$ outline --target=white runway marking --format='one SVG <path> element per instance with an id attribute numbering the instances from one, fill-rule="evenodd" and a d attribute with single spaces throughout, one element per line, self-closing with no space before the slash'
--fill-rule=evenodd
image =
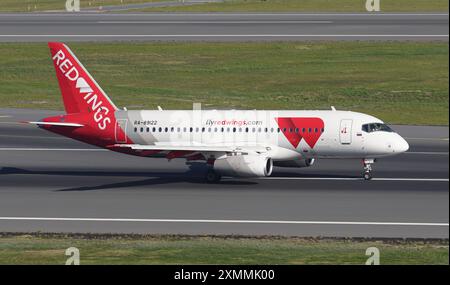
<path id="1" fill-rule="evenodd" d="M 0 23 L 5 24 L 63 24 L 67 25 L 78 24 L 330 24 L 335 22 L 330 21 L 312 20 L 311 21 L 305 20 L 271 20 L 262 20 L 258 21 L 252 20 L 244 21 L 246 20 L 236 21 L 231 20 L 227 21 L 165 21 L 150 20 L 146 21 L 84 21 L 80 22 L 70 21 L 72 22 L 64 21 L 4 21 L 0 22 Z"/>
<path id="2" fill-rule="evenodd" d="M 405 137 L 406 140 L 429 140 L 444 141 L 449 141 L 449 138 L 415 138 Z"/>
<path id="3" fill-rule="evenodd" d="M 250 21 L 99 21 L 95 23 L 102 24 L 330 24 L 334 21 L 304 21 L 300 20 L 272 21 L 268 20 L 260 21 L 254 21 L 248 20 Z M 65 22 L 65 24 L 69 24 L 74 22 Z M 40 22 L 35 22 L 38 23 Z M 86 22 L 81 22 L 84 23 Z"/>
<path id="4" fill-rule="evenodd" d="M 61 137 L 49 136 L 35 136 L 17 135 L 0 135 L 0 137 L 15 138 L 24 138 L 41 139 L 64 139 L 68 140 L 70 138 L 59 136 Z"/>
<path id="5" fill-rule="evenodd" d="M 12 116 L 4 115 L 0 115 L 0 118 L 9 118 Z"/>
<path id="6" fill-rule="evenodd" d="M 444 227 L 448 227 L 450 223 L 438 223 L 416 222 L 376 222 L 354 221 L 299 221 L 289 220 L 285 221 L 275 220 L 237 220 L 215 219 L 150 219 L 128 218 L 69 218 L 47 217 L 0 217 L 0 220 L 7 221 L 12 221 L 16 220 L 23 221 L 76 221 L 83 222 L 81 221 L 92 222 L 155 222 L 178 223 L 227 223 L 250 224 L 278 224 L 323 225 L 343 225 L 384 226 L 423 226 Z"/>
<path id="7" fill-rule="evenodd" d="M 320 180 L 341 181 L 364 181 L 364 178 L 340 177 L 261 177 L 256 179 L 261 180 Z M 372 181 L 415 181 L 420 182 L 418 181 L 427 182 L 449 182 L 449 178 L 393 178 L 372 178 Z"/>
<path id="8" fill-rule="evenodd" d="M 76 34 L 68 35 L 40 34 L 42 35 L 33 34 L 31 35 L 0 35 L 0 38 L 34 38 L 49 37 L 64 38 L 62 37 L 71 38 L 80 38 L 84 37 L 89 38 L 93 38 L 97 37 L 104 38 L 168 38 L 176 37 L 183 38 L 230 38 L 234 37 L 243 38 L 256 38 L 260 37 L 273 38 L 309 38 L 307 37 L 318 38 L 332 37 L 341 38 L 345 37 L 354 38 L 362 38 L 366 37 L 371 38 L 387 37 L 392 38 L 406 38 L 410 37 L 421 38 L 448 38 L 450 35 L 442 35 L 438 34 L 434 35 L 426 34 L 413 34 L 407 35 L 397 34 L 371 34 L 367 35 L 359 34 L 360 35 L 352 34 L 325 34 L 321 35 L 307 34 L 238 34 L 234 35 L 228 34 L 224 34 L 220 35 L 216 34 L 164 34 L 158 35 L 154 34 L 150 35 L 149 34 L 135 35 L 126 34 L 96 35 L 91 34 L 85 35 Z"/>
<path id="9" fill-rule="evenodd" d="M 403 154 L 410 154 L 427 155 L 449 155 L 449 152 L 406 152 Z"/>

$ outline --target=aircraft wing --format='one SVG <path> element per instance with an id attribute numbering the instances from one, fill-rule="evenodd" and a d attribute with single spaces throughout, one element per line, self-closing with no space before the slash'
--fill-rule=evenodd
<path id="1" fill-rule="evenodd" d="M 151 145 L 129 144 L 116 144 L 112 146 L 115 147 L 129 148 L 135 150 L 148 150 L 171 151 L 182 151 L 205 152 L 266 152 L 271 148 L 258 145 L 245 145 L 241 146 L 235 145 L 217 145 L 193 144 L 189 144 L 157 143 L 159 144 Z"/>

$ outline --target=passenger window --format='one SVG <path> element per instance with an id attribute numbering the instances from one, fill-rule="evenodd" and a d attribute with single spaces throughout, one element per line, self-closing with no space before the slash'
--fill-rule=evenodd
<path id="1" fill-rule="evenodd" d="M 137 132 L 137 127 L 135 127 L 134 130 L 134 132 Z"/>

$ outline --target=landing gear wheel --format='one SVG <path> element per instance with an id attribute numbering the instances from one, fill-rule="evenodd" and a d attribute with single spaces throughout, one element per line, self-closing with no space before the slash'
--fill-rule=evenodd
<path id="1" fill-rule="evenodd" d="M 371 180 L 372 178 L 372 173 L 371 175 L 372 169 L 372 164 L 375 163 L 375 159 L 363 159 L 364 172 L 363 176 L 364 180 Z"/>
<path id="2" fill-rule="evenodd" d="M 209 183 L 216 183 L 220 181 L 221 177 L 221 175 L 217 173 L 217 172 L 212 169 L 209 169 L 206 174 L 205 177 L 206 182 Z"/>
<path id="3" fill-rule="evenodd" d="M 366 172 L 363 174 L 363 178 L 366 180 L 371 180 L 372 178 L 372 176 L 370 172 Z"/>

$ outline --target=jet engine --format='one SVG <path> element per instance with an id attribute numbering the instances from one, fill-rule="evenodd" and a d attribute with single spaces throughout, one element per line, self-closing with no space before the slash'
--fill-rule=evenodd
<path id="1" fill-rule="evenodd" d="M 234 155 L 216 159 L 214 163 L 214 170 L 223 175 L 227 176 L 248 177 L 259 177 L 270 176 L 272 172 L 273 168 L 273 160 L 268 157 L 260 155 Z"/>
<path id="2" fill-rule="evenodd" d="M 312 166 L 314 164 L 315 160 L 314 158 L 310 158 L 311 159 L 288 160 L 290 161 L 278 161 L 274 162 L 274 166 L 281 167 L 299 168 L 308 167 Z"/>

